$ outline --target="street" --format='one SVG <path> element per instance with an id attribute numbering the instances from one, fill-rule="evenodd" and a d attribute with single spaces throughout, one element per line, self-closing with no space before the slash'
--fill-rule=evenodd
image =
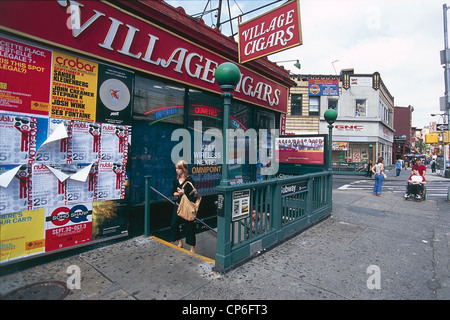
<path id="1" fill-rule="evenodd" d="M 182 314 L 184 306 L 188 308 L 191 300 L 220 300 L 224 303 L 240 300 L 444 300 L 450 299 L 449 245 L 450 203 L 446 200 L 444 189 L 450 185 L 450 180 L 429 173 L 428 179 L 429 199 L 421 202 L 403 200 L 404 187 L 410 171 L 402 171 L 400 178 L 392 177 L 392 172 L 387 172 L 388 176 L 383 186 L 381 198 L 372 196 L 373 179 L 351 176 L 334 176 L 333 211 L 331 216 L 273 248 L 265 250 L 249 261 L 224 274 L 213 272 L 214 263 L 201 257 L 165 244 L 153 238 L 141 236 L 24 269 L 12 266 L 8 272 L 0 275 L 0 296 L 19 288 L 44 282 L 48 284 L 57 281 L 64 284 L 71 279 L 77 279 L 71 270 L 78 270 L 78 288 L 71 289 L 64 298 L 70 300 L 182 300 L 171 312 L 175 315 Z M 45 298 L 42 294 L 27 290 L 26 299 Z M 57 300 L 58 296 L 55 289 L 51 292 Z M 269 314 L 273 315 L 274 309 L 270 309 Z"/>
<path id="2" fill-rule="evenodd" d="M 355 190 L 364 190 L 370 193 L 373 189 L 375 179 L 364 176 L 335 175 L 333 179 L 333 190 L 346 190 L 350 191 Z M 427 199 L 437 201 L 438 205 L 444 204 L 447 199 L 447 191 L 450 186 L 450 179 L 446 179 L 441 177 L 435 173 L 430 173 L 426 176 L 427 180 Z M 396 194 L 402 197 L 405 193 L 408 176 L 411 170 L 402 170 L 401 176 L 396 179 L 394 171 L 393 169 L 388 175 L 383 184 L 382 191 Z"/>

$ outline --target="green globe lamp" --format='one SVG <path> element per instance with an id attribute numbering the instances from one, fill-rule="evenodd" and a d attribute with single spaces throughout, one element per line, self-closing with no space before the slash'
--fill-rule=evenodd
<path id="1" fill-rule="evenodd" d="M 324 114 L 324 117 L 328 124 L 329 131 L 329 135 L 328 140 L 329 140 L 328 145 L 328 170 L 332 170 L 332 132 L 333 124 L 337 118 L 337 114 L 336 110 L 332 109 L 327 109 Z"/>
<path id="2" fill-rule="evenodd" d="M 233 63 L 229 62 L 225 62 L 218 66 L 215 72 L 215 79 L 217 83 L 220 87 L 220 89 L 224 91 L 221 95 L 223 99 L 223 122 L 222 139 L 223 146 L 222 171 L 222 178 L 219 186 L 229 186 L 228 173 L 228 144 L 227 129 L 229 129 L 230 107 L 233 94 L 231 93 L 239 82 L 241 77 L 240 69 Z"/>

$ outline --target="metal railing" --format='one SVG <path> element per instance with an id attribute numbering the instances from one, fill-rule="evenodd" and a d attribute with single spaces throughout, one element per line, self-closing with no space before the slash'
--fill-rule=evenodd
<path id="1" fill-rule="evenodd" d="M 230 186 L 218 186 L 217 225 L 217 250 L 215 260 L 215 270 L 222 272 L 227 270 L 262 251 L 275 245 L 296 234 L 317 222 L 329 216 L 332 211 L 332 171 L 315 173 L 285 178 L 276 178 Z M 167 200 L 173 201 L 150 186 L 150 177 L 146 176 L 145 234 L 150 235 L 150 202 L 148 194 L 151 190 L 158 193 Z"/>
<path id="2" fill-rule="evenodd" d="M 332 162 L 332 169 L 335 174 L 366 174 L 367 172 L 367 163 L 363 162 L 345 162 L 341 161 L 339 162 Z"/>
<path id="3" fill-rule="evenodd" d="M 217 224 L 218 236 L 215 269 L 219 271 L 224 271 L 265 249 L 271 247 L 330 215 L 332 211 L 332 172 L 325 172 L 309 174 L 281 179 L 277 178 L 231 186 L 218 186 L 217 190 L 219 194 L 218 219 Z M 241 215 L 236 219 L 235 212 L 239 202 L 235 199 L 234 195 L 244 193 L 249 195 L 248 200 L 244 200 L 248 205 L 247 215 Z"/>

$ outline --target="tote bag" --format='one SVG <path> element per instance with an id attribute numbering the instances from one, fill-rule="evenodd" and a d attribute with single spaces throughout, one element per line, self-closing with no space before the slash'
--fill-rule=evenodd
<path id="1" fill-rule="evenodd" d="M 188 221 L 193 221 L 196 217 L 200 203 L 202 198 L 200 194 L 197 193 L 197 191 L 191 182 L 187 181 L 183 184 L 182 188 L 184 188 L 185 184 L 188 183 L 192 186 L 193 189 L 189 195 L 196 193 L 197 197 L 195 202 L 191 202 L 186 195 L 187 194 L 183 194 L 179 205 L 177 211 L 177 215 L 182 218 Z"/>

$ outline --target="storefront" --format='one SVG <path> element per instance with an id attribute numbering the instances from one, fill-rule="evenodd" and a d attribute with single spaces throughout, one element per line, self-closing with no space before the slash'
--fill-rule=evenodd
<path id="1" fill-rule="evenodd" d="M 369 161 L 376 162 L 379 157 L 384 157 L 384 164 L 390 164 L 392 160 L 393 136 L 393 130 L 389 128 L 380 122 L 376 121 L 361 121 L 357 122 L 349 121 L 339 121 L 339 119 L 334 123 L 333 134 L 333 141 L 332 162 L 337 165 L 340 162 L 368 163 Z M 321 123 L 321 130 L 325 130 L 326 123 Z"/>
<path id="2" fill-rule="evenodd" d="M 171 182 L 175 175 L 172 152 L 180 140 L 172 137 L 175 130 L 184 129 L 193 134 L 199 120 L 202 133 L 209 129 L 222 129 L 222 109 L 221 92 L 214 78 L 214 71 L 222 62 L 238 60 L 237 43 L 185 14 L 183 10 L 158 1 L 148 4 L 141 2 L 56 1 L 0 1 L 0 132 L 2 137 L 0 159 L 0 254 L 0 264 L 16 261 L 33 256 L 69 249 L 109 239 L 143 233 L 144 176 L 151 175 L 152 186 L 167 195 L 171 195 Z M 235 90 L 231 110 L 230 129 L 274 129 L 279 127 L 280 114 L 286 113 L 289 88 L 293 83 L 287 71 L 264 59 L 259 59 L 240 66 L 241 80 Z M 192 153 L 190 172 L 205 200 L 200 216 L 215 217 L 215 188 L 221 177 L 220 154 L 211 149 L 208 142 L 203 141 L 201 154 Z M 260 179 L 258 165 L 237 163 L 229 166 L 230 178 L 235 184 Z M 171 208 L 155 194 L 151 194 L 155 224 L 166 226 Z"/>

